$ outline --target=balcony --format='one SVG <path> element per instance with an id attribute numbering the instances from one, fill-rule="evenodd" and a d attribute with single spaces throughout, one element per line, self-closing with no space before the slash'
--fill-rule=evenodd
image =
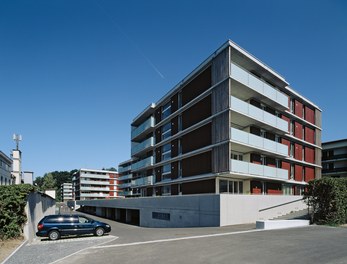
<path id="1" fill-rule="evenodd" d="M 100 198 L 104 198 L 109 197 L 109 193 L 81 193 L 80 197 L 91 197 Z"/>
<path id="2" fill-rule="evenodd" d="M 276 89 L 267 83 L 250 73 L 235 64 L 231 63 L 231 77 L 235 80 L 251 89 L 253 91 L 260 95 L 265 97 L 266 99 L 270 99 L 272 103 L 274 103 L 282 108 L 288 109 L 288 96 L 281 92 Z"/>
<path id="3" fill-rule="evenodd" d="M 231 140 L 237 143 L 243 144 L 249 146 L 247 147 L 254 148 L 264 150 L 265 152 L 269 152 L 275 154 L 286 157 L 287 155 L 288 157 L 288 146 L 256 135 L 234 128 L 230 128 L 230 130 Z"/>
<path id="4" fill-rule="evenodd" d="M 123 167 L 119 166 L 118 168 L 118 172 L 121 173 L 125 172 L 126 171 L 130 171 L 132 167 L 130 166 L 132 165 L 130 165 Z"/>
<path id="5" fill-rule="evenodd" d="M 154 164 L 154 157 L 152 156 L 149 157 L 132 164 L 132 170 L 134 171 L 139 170 L 146 167 L 151 166 Z"/>
<path id="6" fill-rule="evenodd" d="M 132 179 L 133 175 L 132 174 L 129 174 L 121 176 L 118 178 L 118 181 L 120 181 Z"/>
<path id="7" fill-rule="evenodd" d="M 118 187 L 122 189 L 125 188 L 131 187 L 132 185 L 130 182 L 128 183 L 119 184 Z"/>
<path id="8" fill-rule="evenodd" d="M 119 194 L 119 196 L 131 196 L 133 194 L 132 191 L 121 191 Z"/>
<path id="9" fill-rule="evenodd" d="M 145 121 L 140 125 L 139 126 L 132 129 L 131 134 L 131 139 L 133 140 L 138 137 L 143 133 L 149 129 L 154 127 L 155 123 L 154 117 L 151 116 L 150 118 Z"/>
<path id="10" fill-rule="evenodd" d="M 89 187 L 81 186 L 80 190 L 89 191 L 87 190 L 102 191 L 108 191 L 111 189 L 108 187 Z"/>
<path id="11" fill-rule="evenodd" d="M 83 184 L 99 185 L 110 185 L 110 182 L 108 181 L 101 181 L 85 180 L 81 179 L 80 183 Z"/>
<path id="12" fill-rule="evenodd" d="M 276 168 L 268 166 L 260 165 L 252 163 L 232 159 L 231 162 L 231 167 L 230 171 L 232 172 L 245 174 L 252 175 L 259 177 L 274 179 L 288 180 L 288 171 L 280 168 Z"/>
<path id="13" fill-rule="evenodd" d="M 231 105 L 231 109 L 236 112 L 240 114 L 248 117 L 252 119 L 253 119 L 253 122 L 247 123 L 249 124 L 242 124 L 244 127 L 253 123 L 254 125 L 254 121 L 259 122 L 266 125 L 267 126 L 269 126 L 269 129 L 275 128 L 282 133 L 284 133 L 282 132 L 288 133 L 288 122 L 280 118 L 261 109 L 252 105 L 233 96 L 232 95 L 230 100 Z"/>
<path id="14" fill-rule="evenodd" d="M 110 176 L 107 174 L 103 175 L 97 174 L 86 173 L 82 173 L 84 174 L 81 174 L 80 178 L 82 179 L 83 178 L 87 178 L 102 179 L 110 179 Z M 116 171 L 115 173 L 117 173 Z"/>
<path id="15" fill-rule="evenodd" d="M 154 137 L 151 137 L 147 139 L 140 143 L 134 143 L 136 142 L 131 143 L 133 144 L 131 150 L 131 154 L 132 156 L 146 149 L 147 148 L 154 146 Z"/>
<path id="16" fill-rule="evenodd" d="M 134 180 L 132 180 L 131 184 L 133 188 L 143 186 L 153 185 L 153 180 L 154 178 L 152 174 L 151 176 L 149 176 L 141 178 Z"/>

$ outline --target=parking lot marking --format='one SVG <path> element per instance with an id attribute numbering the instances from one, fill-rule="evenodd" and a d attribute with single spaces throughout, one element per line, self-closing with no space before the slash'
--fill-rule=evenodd
<path id="1" fill-rule="evenodd" d="M 136 242 L 128 243 L 111 245 L 101 246 L 97 246 L 92 247 L 90 248 L 94 249 L 113 248 L 118 247 L 133 246 L 149 244 L 158 243 L 168 242 L 184 240 L 195 239 L 212 237 L 225 236 L 239 234 L 250 233 L 257 232 L 261 232 L 265 230 L 255 229 L 254 230 L 240 231 L 224 233 L 212 234 L 207 235 L 191 236 L 178 238 L 174 238 L 155 240 L 148 241 Z"/>
<path id="2" fill-rule="evenodd" d="M 93 247 L 89 247 L 85 248 L 73 253 L 74 254 L 71 254 L 57 260 L 54 260 L 56 261 L 49 263 L 52 264 L 57 263 L 65 259 L 77 254 L 81 253 L 86 250 L 90 248 L 91 248 Z M 112 237 L 113 239 L 106 241 L 100 244 L 101 245 L 107 243 L 109 243 L 119 238 L 120 237 L 114 236 L 109 236 L 107 237 Z"/>

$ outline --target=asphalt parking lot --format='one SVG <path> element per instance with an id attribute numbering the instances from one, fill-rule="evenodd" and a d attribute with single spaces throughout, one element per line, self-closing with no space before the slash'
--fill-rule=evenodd
<path id="1" fill-rule="evenodd" d="M 110 221 L 103 219 L 102 221 L 110 223 L 112 227 L 112 231 L 109 235 L 101 237 L 88 236 L 84 237 L 62 239 L 57 241 L 37 240 L 30 244 L 23 245 L 5 264 L 20 263 L 72 263 L 76 264 L 97 263 L 158 263 L 162 262 L 169 263 L 308 263 L 347 263 L 347 228 L 338 227 L 312 226 L 299 228 L 265 231 L 255 230 L 255 225 L 246 225 L 211 228 L 194 228 L 164 229 L 142 228 Z"/>

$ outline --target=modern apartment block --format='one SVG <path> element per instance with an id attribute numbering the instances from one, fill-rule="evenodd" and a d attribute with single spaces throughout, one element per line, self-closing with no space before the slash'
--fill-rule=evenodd
<path id="1" fill-rule="evenodd" d="M 122 197 L 131 195 L 132 199 L 124 199 L 81 201 L 75 203 L 84 210 L 105 217 L 127 223 L 134 223 L 146 227 L 172 227 L 219 226 L 252 223 L 260 219 L 266 220 L 295 211 L 308 209 L 301 196 L 308 181 L 321 177 L 321 110 L 312 102 L 293 90 L 285 79 L 268 66 L 231 41 L 227 41 L 192 72 L 157 102 L 149 105 L 131 123 L 131 159 L 119 164 L 120 182 Z"/>
<path id="2" fill-rule="evenodd" d="M 13 178 L 11 174 L 12 166 L 12 159 L 6 155 L 6 154 L 1 151 L 0 152 L 0 185 L 9 185 L 13 183 Z"/>
<path id="3" fill-rule="evenodd" d="M 75 200 L 82 200 L 105 199 L 109 199 L 114 198 L 118 196 L 118 187 L 117 181 L 118 173 L 114 171 L 100 170 L 85 169 L 81 169 L 73 175 L 73 185 Z"/>
<path id="4" fill-rule="evenodd" d="M 64 183 L 62 184 L 61 185 L 61 198 L 62 202 L 64 202 L 68 201 L 73 200 L 74 196 L 73 198 L 73 188 L 72 183 Z"/>
<path id="5" fill-rule="evenodd" d="M 135 182 L 132 182 L 132 177 L 131 168 L 132 160 L 128 160 L 119 164 L 118 169 L 119 174 L 118 181 L 118 187 L 120 191 L 118 196 L 125 197 L 132 196 L 133 194 L 133 187 L 134 189 L 134 193 L 136 193 L 136 187 Z"/>
<path id="6" fill-rule="evenodd" d="M 131 167 L 127 173 L 132 180 L 132 194 L 140 196 L 155 196 L 227 193 L 231 194 L 276 195 L 301 195 L 308 181 L 321 177 L 321 110 L 312 102 L 292 89 L 284 78 L 255 57 L 231 41 L 228 41 L 156 103 L 152 103 L 135 118 L 131 125 Z"/>
<path id="7" fill-rule="evenodd" d="M 322 164 L 323 168 L 322 172 L 323 176 L 332 177 L 338 178 L 347 177 L 347 139 L 340 140 L 333 141 L 327 142 L 322 143 L 323 151 Z"/>

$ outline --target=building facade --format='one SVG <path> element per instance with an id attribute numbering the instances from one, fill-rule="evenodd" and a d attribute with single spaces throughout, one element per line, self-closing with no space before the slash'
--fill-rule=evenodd
<path id="1" fill-rule="evenodd" d="M 61 185 L 61 196 L 62 202 L 64 202 L 68 201 L 73 200 L 74 196 L 73 195 L 73 188 L 72 183 L 64 183 L 62 184 Z"/>
<path id="2" fill-rule="evenodd" d="M 125 197 L 133 196 L 133 187 L 134 189 L 134 194 L 136 197 L 136 187 L 134 183 L 133 185 L 132 178 L 131 168 L 132 160 L 128 160 L 119 164 L 118 169 L 119 174 L 118 181 L 118 187 L 120 191 L 118 196 Z"/>
<path id="3" fill-rule="evenodd" d="M 322 171 L 323 177 L 333 177 L 338 178 L 347 177 L 347 139 L 340 140 L 333 141 L 327 142 L 322 143 L 323 150 L 322 163 L 323 169 Z"/>
<path id="4" fill-rule="evenodd" d="M 12 167 L 12 159 L 6 155 L 6 154 L 1 151 L 0 152 L 0 185 L 8 185 L 13 184 L 13 180 L 14 181 L 11 173 Z"/>
<path id="5" fill-rule="evenodd" d="M 228 41 L 156 103 L 152 103 L 135 118 L 131 125 L 131 162 L 124 164 L 127 170 L 124 178 L 131 179 L 132 196 L 155 196 L 226 193 L 230 194 L 277 195 L 301 195 L 308 181 L 321 177 L 321 110 L 313 103 L 292 89 L 284 78 L 255 57 L 231 41 Z M 122 165 L 119 172 L 123 172 Z"/>
<path id="6" fill-rule="evenodd" d="M 100 170 L 85 169 L 81 169 L 73 175 L 73 181 L 72 179 L 75 200 L 84 200 L 103 199 L 107 199 L 114 198 L 118 196 L 118 182 L 117 184 L 118 173 L 114 171 Z"/>

